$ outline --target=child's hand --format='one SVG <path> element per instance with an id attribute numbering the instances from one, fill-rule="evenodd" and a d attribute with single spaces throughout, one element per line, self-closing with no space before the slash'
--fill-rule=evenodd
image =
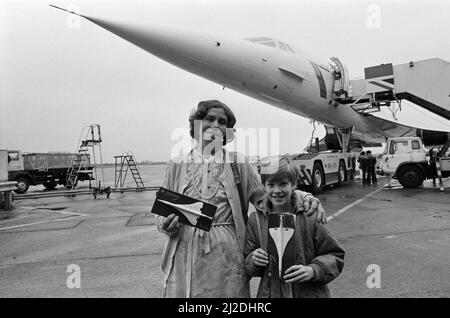
<path id="1" fill-rule="evenodd" d="M 288 283 L 297 282 L 297 283 L 309 281 L 315 278 L 315 273 L 312 267 L 311 266 L 297 265 L 293 265 L 285 271 L 285 275 L 283 278 L 287 284 Z"/>
<path id="2" fill-rule="evenodd" d="M 252 260 L 254 265 L 257 266 L 265 266 L 269 263 L 268 259 L 268 255 L 267 252 L 260 248 L 259 248 L 252 252 Z"/>

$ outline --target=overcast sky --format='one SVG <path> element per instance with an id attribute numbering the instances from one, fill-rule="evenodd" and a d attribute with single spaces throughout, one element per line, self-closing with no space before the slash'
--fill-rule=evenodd
<path id="1" fill-rule="evenodd" d="M 48 7 L 49 3 L 72 9 L 80 9 L 86 15 L 131 21 L 170 24 L 176 27 L 193 27 L 240 38 L 266 35 L 294 44 L 320 58 L 338 57 L 347 65 L 351 77 L 363 76 L 364 67 L 390 62 L 396 64 L 436 57 L 450 61 L 450 1 L 431 2 L 381 1 L 362 2 L 250 1 L 96 1 L 0 1 L 0 148 L 17 149 L 28 152 L 75 151 L 82 128 L 90 123 L 99 123 L 102 129 L 104 162 L 113 162 L 113 156 L 126 151 L 133 151 L 137 160 L 167 161 L 177 140 L 171 140 L 171 133 L 178 128 L 187 128 L 189 112 L 201 100 L 218 99 L 229 105 L 236 114 L 238 128 L 280 128 L 280 153 L 299 152 L 305 147 L 311 135 L 312 127 L 309 120 L 257 101 L 181 70 L 157 58 L 84 19 L 77 28 L 69 14 Z M 405 104 L 399 118 L 404 123 L 430 129 L 449 129 L 450 122 Z M 367 22 L 371 13 L 370 4 L 375 4 L 380 11 L 379 24 L 375 26 Z"/>

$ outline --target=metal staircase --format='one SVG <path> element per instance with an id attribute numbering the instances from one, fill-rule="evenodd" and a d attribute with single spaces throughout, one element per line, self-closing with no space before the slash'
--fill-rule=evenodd
<path id="1" fill-rule="evenodd" d="M 125 180 L 129 169 L 136 184 L 136 190 L 145 189 L 145 186 L 142 179 L 138 169 L 136 163 L 134 156 L 131 152 L 118 156 L 114 156 L 115 160 L 115 189 L 124 189 Z"/>
<path id="2" fill-rule="evenodd" d="M 104 185 L 104 179 L 102 162 L 101 143 L 102 141 L 101 136 L 100 125 L 96 124 L 92 124 L 84 127 L 80 136 L 76 153 L 72 162 L 71 166 L 68 170 L 66 180 L 66 188 L 72 190 L 77 186 L 79 176 L 82 174 L 90 174 L 94 173 L 95 177 L 90 180 L 97 180 L 97 188 L 101 188 L 101 181 Z M 99 150 L 100 154 L 100 163 L 102 171 L 102 179 L 99 180 L 97 172 L 96 152 L 95 150 L 96 146 Z M 92 157 L 93 161 L 93 168 L 90 161 Z"/>
<path id="3" fill-rule="evenodd" d="M 343 98 L 336 96 L 333 100 L 341 104 L 348 104 L 359 113 L 365 114 L 380 111 L 380 107 L 387 106 L 391 111 L 395 120 L 398 111 L 401 110 L 401 100 L 407 100 L 431 112 L 450 121 L 450 102 L 448 88 L 450 84 L 450 62 L 436 58 L 394 65 L 390 63 L 364 68 L 365 75 L 364 78 L 350 80 L 351 93 L 348 98 Z M 335 87 L 339 83 L 338 78 Z"/>

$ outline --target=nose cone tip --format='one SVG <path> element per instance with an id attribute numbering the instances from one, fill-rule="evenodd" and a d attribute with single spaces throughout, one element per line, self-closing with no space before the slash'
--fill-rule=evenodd
<path id="1" fill-rule="evenodd" d="M 58 6 L 51 4 L 49 4 L 49 6 L 57 9 L 60 10 L 73 14 L 77 15 L 81 15 L 80 14 L 73 11 L 68 10 Z"/>
<path id="2" fill-rule="evenodd" d="M 49 4 L 49 6 L 55 8 L 55 9 L 63 11 L 74 15 L 79 16 L 95 23 L 93 20 L 94 19 L 90 17 L 77 12 L 68 10 L 64 8 L 51 4 Z"/>

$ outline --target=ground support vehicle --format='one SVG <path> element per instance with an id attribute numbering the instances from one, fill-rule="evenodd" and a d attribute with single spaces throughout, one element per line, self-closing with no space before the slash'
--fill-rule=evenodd
<path id="1" fill-rule="evenodd" d="M 8 150 L 8 181 L 17 181 L 17 186 L 16 193 L 21 194 L 27 192 L 30 186 L 42 184 L 47 189 L 53 189 L 59 184 L 66 186 L 68 170 L 73 166 L 73 163 L 81 160 L 84 168 L 78 175 L 77 181 L 95 180 L 92 176 L 93 165 L 90 164 L 90 160 L 88 156 L 83 156 L 71 153 L 56 152 L 54 153 L 23 153 L 19 150 Z"/>

